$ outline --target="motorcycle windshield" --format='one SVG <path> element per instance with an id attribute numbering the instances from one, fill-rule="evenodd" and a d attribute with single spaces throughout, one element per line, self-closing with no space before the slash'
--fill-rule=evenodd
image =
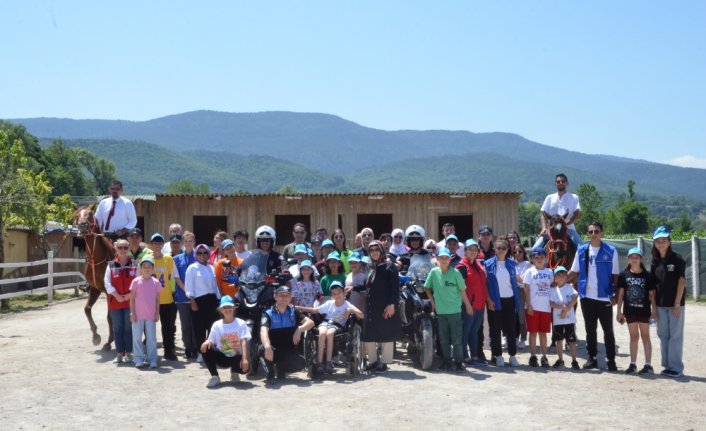
<path id="1" fill-rule="evenodd" d="M 432 254 L 419 255 L 421 254 L 415 254 L 411 256 L 409 268 L 408 266 L 407 276 L 411 277 L 414 280 L 421 281 L 425 281 L 429 273 L 434 266 L 432 262 Z"/>
<path id="2" fill-rule="evenodd" d="M 267 263 L 269 255 L 261 250 L 257 249 L 256 248 L 248 258 L 246 258 L 242 265 L 243 269 L 240 276 L 240 281 L 246 283 L 255 283 L 262 282 L 265 278 L 267 270 Z"/>

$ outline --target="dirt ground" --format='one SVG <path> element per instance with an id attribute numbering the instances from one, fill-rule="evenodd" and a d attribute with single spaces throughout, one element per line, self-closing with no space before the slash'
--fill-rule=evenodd
<path id="1" fill-rule="evenodd" d="M 204 388 L 209 376 L 205 367 L 191 361 L 161 362 L 159 370 L 139 370 L 129 366 L 111 364 L 115 352 L 104 352 L 92 345 L 88 324 L 83 313 L 84 300 L 71 300 L 48 308 L 0 317 L 0 430 L 30 429 L 206 429 L 217 426 L 256 429 L 291 429 L 317 426 L 371 429 L 418 429 L 436 427 L 483 429 L 706 429 L 706 416 L 703 412 L 706 387 L 706 347 L 698 331 L 706 326 L 706 305 L 689 303 L 686 310 L 685 377 L 675 380 L 659 377 L 626 376 L 622 371 L 629 364 L 627 327 L 615 325 L 620 352 L 617 362 L 622 372 L 529 369 L 527 349 L 518 355 L 522 366 L 516 369 L 474 368 L 460 374 L 419 371 L 409 362 L 401 349 L 390 372 L 381 376 L 360 376 L 348 381 L 340 368 L 332 379 L 311 382 L 302 372 L 283 384 L 266 387 L 260 377 L 233 385 L 229 382 L 214 390 Z M 93 309 L 101 334 L 107 338 L 106 303 L 103 297 Z M 659 341 L 653 331 L 655 370 L 660 371 Z M 578 335 L 584 340 L 582 320 L 579 315 Z M 580 343 L 579 362 L 583 363 L 586 351 Z M 227 380 L 228 370 L 221 371 L 221 378 Z M 637 365 L 643 363 L 641 347 Z"/>

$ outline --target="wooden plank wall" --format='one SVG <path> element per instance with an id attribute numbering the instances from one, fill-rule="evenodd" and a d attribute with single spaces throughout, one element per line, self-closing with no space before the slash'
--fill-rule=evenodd
<path id="1" fill-rule="evenodd" d="M 228 216 L 227 232 L 231 233 L 240 228 L 246 228 L 252 235 L 259 226 L 265 224 L 275 227 L 275 215 L 309 214 L 311 218 L 310 230 L 322 225 L 332 232 L 337 226 L 339 213 L 342 217 L 343 229 L 350 241 L 356 232 L 357 214 L 393 214 L 393 226 L 404 228 L 412 224 L 420 224 L 430 233 L 439 232 L 438 215 L 473 215 L 473 233 L 483 224 L 491 225 L 497 235 L 517 229 L 519 221 L 519 193 L 477 193 L 453 196 L 445 193 L 419 194 L 307 195 L 295 198 L 279 195 L 239 196 L 158 196 L 156 201 L 137 200 L 135 205 L 138 215 L 144 216 L 146 235 L 158 231 L 165 233 L 171 223 L 178 222 L 189 230 L 194 216 Z M 383 197 L 376 200 L 370 197 Z"/>

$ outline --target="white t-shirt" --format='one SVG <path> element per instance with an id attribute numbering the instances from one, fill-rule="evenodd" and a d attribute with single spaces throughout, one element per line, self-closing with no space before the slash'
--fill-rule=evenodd
<path id="1" fill-rule="evenodd" d="M 510 298 L 514 296 L 514 291 L 513 291 L 509 272 L 503 262 L 498 261 L 496 267 L 496 278 L 498 283 L 499 289 L 499 293 L 501 298 Z"/>
<path id="2" fill-rule="evenodd" d="M 569 305 L 571 302 L 574 296 L 578 295 L 572 284 L 566 283 L 561 287 L 552 287 L 550 294 L 550 301 L 556 304 Z M 576 324 L 576 319 L 574 309 L 572 306 L 568 311 L 565 319 L 561 318 L 561 309 L 552 309 L 553 313 L 553 324 L 557 325 L 572 324 Z"/>
<path id="3" fill-rule="evenodd" d="M 332 321 L 342 326 L 345 326 L 348 319 L 346 312 L 352 305 L 346 300 L 341 306 L 336 306 L 335 300 L 331 299 L 318 306 L 317 309 L 320 314 L 325 315 L 325 319 L 328 321 Z"/>
<path id="4" fill-rule="evenodd" d="M 561 215 L 569 219 L 571 218 L 576 210 L 580 210 L 579 197 L 575 194 L 569 193 L 565 193 L 560 197 L 558 192 L 546 196 L 540 211 L 545 212 L 551 216 L 556 215 Z M 567 227 L 575 230 L 574 224 L 572 224 Z"/>
<path id="5" fill-rule="evenodd" d="M 525 272 L 523 283 L 529 286 L 529 300 L 533 310 L 545 312 L 551 312 L 551 307 L 549 301 L 549 296 L 553 279 L 553 275 L 552 271 L 546 268 L 539 270 L 535 267 L 532 267 Z"/>
<path id="6" fill-rule="evenodd" d="M 526 260 L 525 261 L 519 262 L 516 264 L 516 272 L 517 278 L 518 276 L 521 284 L 523 279 L 524 281 L 524 273 L 532 266 L 531 262 L 530 262 Z"/>
<path id="7" fill-rule="evenodd" d="M 601 247 L 594 247 L 589 245 L 589 256 L 588 275 L 586 287 L 585 297 L 606 302 L 610 301 L 610 297 L 598 297 L 597 271 L 595 261 L 596 263 L 596 257 Z M 618 253 L 614 251 L 612 258 L 612 274 L 616 275 L 620 273 L 618 257 Z M 579 255 L 577 254 L 572 264 L 571 271 L 577 274 L 580 272 L 580 265 L 586 263 L 582 262 L 579 262 Z"/>
<path id="8" fill-rule="evenodd" d="M 237 252 L 236 250 L 236 255 L 239 259 L 244 260 L 249 257 L 252 253 L 251 251 L 246 249 L 242 252 Z"/>
<path id="9" fill-rule="evenodd" d="M 226 325 L 222 319 L 213 323 L 208 339 L 211 342 L 215 344 L 217 349 L 223 353 L 226 357 L 233 357 L 238 355 L 242 355 L 241 346 L 241 340 L 246 339 L 251 339 L 251 333 L 246 323 L 238 317 L 232 322 Z"/>

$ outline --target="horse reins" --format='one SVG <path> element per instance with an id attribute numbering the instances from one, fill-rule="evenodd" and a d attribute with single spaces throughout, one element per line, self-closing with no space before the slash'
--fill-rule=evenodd
<path id="1" fill-rule="evenodd" d="M 97 263 L 95 261 L 95 255 L 96 243 L 98 236 L 93 229 L 90 229 L 88 234 L 93 235 L 93 244 L 89 246 L 88 241 L 85 241 L 86 247 L 89 252 L 90 256 L 90 260 L 89 264 L 91 265 L 93 281 L 94 282 L 93 287 L 97 289 L 96 267 L 108 261 L 107 256 L 101 261 Z M 97 225 L 94 218 L 94 223 L 91 224 L 91 228 L 92 227 Z"/>

